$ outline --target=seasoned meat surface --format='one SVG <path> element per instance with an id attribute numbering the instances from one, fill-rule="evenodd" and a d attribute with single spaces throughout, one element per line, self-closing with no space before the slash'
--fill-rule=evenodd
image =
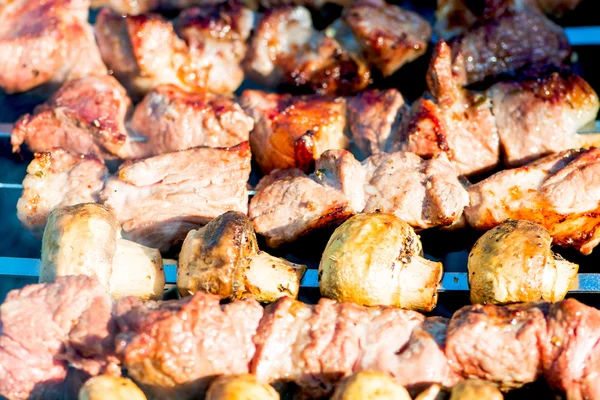
<path id="1" fill-rule="evenodd" d="M 117 304 L 117 320 L 120 332 L 116 339 L 117 350 L 123 358 L 123 363 L 129 374 L 152 398 L 171 399 L 197 399 L 203 395 L 211 381 L 217 376 L 223 374 L 241 374 L 249 372 L 249 366 L 256 349 L 253 339 L 263 314 L 263 309 L 259 303 L 252 299 L 236 301 L 226 305 L 220 305 L 218 296 L 199 291 L 194 295 L 177 301 L 144 303 L 138 299 L 131 297 L 120 300 Z"/>
<path id="2" fill-rule="evenodd" d="M 161 155 L 121 165 L 117 175 L 109 178 L 100 196 L 102 202 L 113 209 L 119 222 L 123 225 L 124 237 L 142 244 L 165 251 L 173 245 L 181 242 L 189 231 L 230 210 L 246 213 L 248 208 L 248 194 L 246 186 L 249 177 L 251 156 L 248 142 L 230 148 L 213 148 L 199 147 Z"/>
<path id="3" fill-rule="evenodd" d="M 266 93 L 261 91 L 251 90 L 245 90 L 241 97 L 241 104 L 244 109 L 254 120 L 254 128 L 250 135 L 250 143 L 253 155 L 263 173 L 267 174 L 276 169 L 298 168 L 307 171 L 314 166 L 314 162 L 325 151 L 331 149 L 342 149 L 348 147 L 349 141 L 345 134 L 346 120 L 346 103 L 343 98 L 312 95 L 304 96 L 294 96 L 287 94 Z"/>
<path id="4" fill-rule="evenodd" d="M 111 76 L 106 75 L 102 77 L 89 77 L 67 82 L 46 102 L 36 108 L 33 115 L 27 114 L 21 117 L 16 123 L 11 136 L 12 151 L 18 151 L 23 142 L 33 151 L 46 151 L 54 147 L 59 147 L 69 152 L 83 154 L 92 154 L 101 159 L 128 158 L 137 157 L 140 153 L 140 143 L 132 143 L 125 127 L 125 121 L 131 106 L 131 102 L 124 88 Z"/>
<path id="5" fill-rule="evenodd" d="M 68 80 L 93 75 L 105 75 L 107 70 L 101 59 L 91 26 L 87 23 L 89 2 L 85 0 L 16 0 L 3 2 L 0 6 L 0 53 L 2 57 L 0 61 L 0 88 L 9 93 L 23 92 L 45 84 L 57 86 Z"/>
<path id="6" fill-rule="evenodd" d="M 63 390 L 63 381 L 67 375 L 68 364 L 91 375 L 95 375 L 103 372 L 120 373 L 113 355 L 114 323 L 112 317 L 113 307 L 112 300 L 96 279 L 83 276 L 58 277 L 54 283 L 30 285 L 10 292 L 0 307 L 0 395 L 9 399 L 62 398 Z"/>
<path id="7" fill-rule="evenodd" d="M 172 84 L 191 91 L 210 91 L 216 93 L 229 93 L 237 89 L 244 77 L 240 64 L 245 55 L 246 49 L 245 42 L 249 35 L 252 22 L 252 12 L 237 3 L 227 3 L 201 8 L 190 8 L 183 12 L 174 23 L 181 37 L 177 35 L 173 24 L 157 14 L 151 14 L 123 17 L 106 9 L 102 10 L 97 17 L 96 24 L 98 43 L 104 60 L 115 75 L 135 96 L 139 97 L 160 84 Z"/>
<path id="8" fill-rule="evenodd" d="M 383 0 L 359 0 L 345 7 L 341 18 L 333 27 L 341 32 L 340 39 L 345 47 L 351 49 L 358 47 L 368 62 L 379 70 L 384 77 L 392 74 L 405 64 L 413 61 L 425 53 L 432 33 L 430 24 L 418 14 L 387 3 Z"/>
<path id="9" fill-rule="evenodd" d="M 338 40 L 316 30 L 312 25 L 312 19 L 308 10 L 301 6 L 284 6 L 268 9 L 257 25 L 250 41 L 248 53 L 245 63 L 247 73 L 255 80 L 269 86 L 289 85 L 299 87 L 321 94 L 332 93 L 347 94 L 361 90 L 369 84 L 371 76 L 369 67 L 361 56 L 343 47 Z"/>
<path id="10" fill-rule="evenodd" d="M 53 149 L 47 152 L 36 153 L 34 158 L 27 168 L 27 175 L 23 181 L 23 192 L 17 204 L 17 216 L 23 225 L 35 236 L 41 238 L 49 215 L 55 208 L 82 203 L 97 202 L 98 198 L 108 174 L 107 169 L 103 163 L 94 156 L 73 155 L 61 149 Z"/>
<path id="11" fill-rule="evenodd" d="M 522 167 L 499 172 L 484 180 L 467 188 L 471 202 L 465 209 L 465 214 L 468 224 L 478 229 L 489 229 L 508 219 L 527 220 L 539 223 L 549 231 L 555 244 L 567 247 L 574 247 L 584 254 L 590 254 L 595 246 L 600 242 L 600 169 L 600 149 L 593 148 L 588 150 L 572 150 L 549 156 Z"/>
<path id="12" fill-rule="evenodd" d="M 189 93 L 171 84 L 161 85 L 150 91 L 136 107 L 131 120 L 131 128 L 138 134 L 147 138 L 148 142 L 144 147 L 147 156 L 160 154 L 199 146 L 218 147 L 230 147 L 249 140 L 249 132 L 253 129 L 254 122 L 241 108 L 237 103 L 225 96 L 208 93 Z"/>
<path id="13" fill-rule="evenodd" d="M 590 85 L 577 75 L 552 73 L 547 75 L 518 82 L 501 82 L 494 85 L 488 92 L 492 102 L 505 163 L 509 166 L 518 166 L 546 155 L 579 147 L 585 144 L 585 136 L 577 135 L 577 131 L 591 121 L 595 121 L 600 105 L 597 95 Z"/>
<path id="14" fill-rule="evenodd" d="M 453 315 L 448 328 L 446 344 L 446 354 L 453 370 L 461 376 L 487 380 L 498 384 L 501 388 L 510 389 L 535 381 L 540 374 L 542 351 L 540 344 L 545 342 L 547 338 L 545 314 L 547 310 L 546 303 L 525 303 L 506 306 L 484 305 L 476 305 L 463 307 Z"/>
<path id="15" fill-rule="evenodd" d="M 439 153 L 447 153 L 448 157 L 456 166 L 459 173 L 467 175 L 484 172 L 496 166 L 499 159 L 499 140 L 490 102 L 484 96 L 470 92 L 462 88 L 466 78 L 460 70 L 453 67 L 450 48 L 443 40 L 437 44 L 427 74 L 427 84 L 432 97 L 424 96 L 413 104 L 410 122 L 402 129 L 401 140 L 392 148 L 413 152 L 423 157 L 429 158 Z M 462 57 L 459 56 L 455 63 L 461 64 Z"/>

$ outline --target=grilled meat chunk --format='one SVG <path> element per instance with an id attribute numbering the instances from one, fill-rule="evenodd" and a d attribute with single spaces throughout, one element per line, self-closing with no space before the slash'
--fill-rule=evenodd
<path id="1" fill-rule="evenodd" d="M 146 152 L 145 156 L 154 155 L 200 146 L 217 147 L 230 147 L 249 140 L 249 134 L 254 124 L 252 118 L 245 114 L 239 105 L 229 98 L 224 96 L 207 93 L 189 93 L 171 84 L 161 85 L 150 91 L 136 107 L 131 122 L 131 128 L 138 134 L 147 138 L 147 144 L 143 147 Z"/>
<path id="2" fill-rule="evenodd" d="M 346 117 L 346 101 L 342 98 L 327 97 L 314 95 L 308 96 L 292 96 L 288 94 L 279 94 L 269 93 L 253 90 L 245 90 L 241 97 L 241 104 L 244 109 L 254 120 L 254 128 L 250 135 L 250 143 L 253 154 L 263 173 L 267 174 L 276 169 L 298 168 L 306 171 L 314 166 L 314 162 L 325 150 L 334 149 L 343 149 L 348 147 L 349 141 L 345 135 Z"/>
<path id="3" fill-rule="evenodd" d="M 502 171 L 468 188 L 470 203 L 465 209 L 465 214 L 468 224 L 478 229 L 490 229 L 508 219 L 517 219 L 537 222 L 548 230 L 555 244 L 566 247 L 574 247 L 584 254 L 590 254 L 595 246 L 600 242 L 600 173 L 600 149 L 593 148 L 588 150 L 572 150 L 549 156 L 520 168 Z"/>
<path id="4" fill-rule="evenodd" d="M 45 103 L 37 107 L 32 115 L 26 114 L 17 121 L 11 136 L 13 151 L 18 152 L 20 147 L 24 142 L 32 151 L 46 151 L 54 147 L 59 147 L 73 153 L 92 154 L 101 159 L 128 158 L 139 156 L 142 147 L 140 143 L 132 143 L 125 127 L 125 120 L 129 112 L 131 103 L 124 88 L 111 76 L 106 75 L 102 77 L 89 77 L 67 82 Z"/>
<path id="5" fill-rule="evenodd" d="M 547 310 L 546 303 L 525 303 L 501 307 L 492 305 L 476 305 L 464 307 L 454 314 L 449 324 L 446 343 L 446 354 L 453 370 L 463 377 L 483 379 L 496 383 L 503 389 L 511 389 L 536 380 L 540 374 L 542 351 L 540 344 L 544 343 L 547 339 L 545 314 Z"/>
<path id="6" fill-rule="evenodd" d="M 334 385 L 344 377 L 356 372 L 381 368 L 379 364 L 395 358 L 397 353 L 409 340 L 412 330 L 422 322 L 424 317 L 419 313 L 394 308 L 378 307 L 368 308 L 349 303 L 340 303 L 322 298 L 315 307 L 295 301 L 289 298 L 283 298 L 267 307 L 255 338 L 256 353 L 251 365 L 251 372 L 261 380 L 271 382 L 280 380 L 295 382 L 308 397 L 319 398 L 332 394 Z"/>
<path id="7" fill-rule="evenodd" d="M 336 36 L 346 49 L 359 49 L 361 55 L 385 77 L 391 75 L 405 64 L 415 60 L 425 53 L 432 33 L 430 24 L 418 14 L 387 3 L 383 0 L 359 0 L 345 7 L 341 17 L 332 27 L 336 32 Z"/>
<path id="8" fill-rule="evenodd" d="M 161 155 L 134 162 L 127 162 L 119 168 L 118 175 L 110 178 L 100 196 L 101 200 L 115 211 L 118 221 L 123 225 L 124 237 L 142 244 L 165 251 L 173 245 L 182 242 L 189 231 L 230 210 L 246 213 L 248 208 L 248 193 L 246 187 L 250 172 L 251 155 L 248 142 L 230 148 L 206 148 L 200 147 Z"/>
<path id="9" fill-rule="evenodd" d="M 402 124 L 410 117 L 410 108 L 405 103 L 403 96 L 395 89 L 387 89 L 383 90 L 372 90 L 364 91 L 355 96 L 348 99 L 348 123 L 354 142 L 365 156 L 368 156 L 387 151 L 391 148 L 393 142 L 399 140 L 398 135 Z"/>
<path id="10" fill-rule="evenodd" d="M 403 128 L 401 140 L 392 148 L 413 152 L 420 156 L 428 158 L 443 152 L 448 154 L 448 158 L 455 164 L 459 172 L 467 175 L 484 172 L 496 166 L 499 159 L 499 140 L 490 102 L 482 95 L 472 93 L 462 88 L 465 82 L 464 75 L 453 67 L 450 48 L 443 40 L 437 44 L 427 75 L 427 83 L 433 99 L 427 96 L 420 99 L 413 105 L 411 121 Z M 463 64 L 460 54 L 454 63 Z"/>
<path id="11" fill-rule="evenodd" d="M 463 34 L 455 38 L 451 42 L 453 58 L 460 61 L 455 63 L 455 68 L 465 70 L 467 78 L 467 83 L 475 83 L 504 74 L 515 73 L 526 69 L 543 70 L 549 67 L 561 67 L 567 60 L 571 53 L 570 46 L 562 28 L 551 21 L 537 11 L 532 11 L 526 8 L 520 9 L 512 9 L 508 8 L 505 12 L 476 24 Z"/>
<path id="12" fill-rule="evenodd" d="M 600 382 L 598 378 L 600 371 L 600 310 L 587 306 L 573 299 L 568 299 L 550 306 L 548 320 L 548 339 L 545 343 L 545 351 L 543 361 L 543 369 L 544 375 L 550 386 L 565 393 L 567 398 L 571 400 L 596 399 L 600 397 Z"/>
<path id="13" fill-rule="evenodd" d="M 238 301 L 225 305 L 220 305 L 218 296 L 202 292 L 199 292 L 192 296 L 173 302 L 154 302 L 142 303 L 139 299 L 127 298 L 117 302 L 117 320 L 120 332 L 116 339 L 117 350 L 123 358 L 123 363 L 129 374 L 152 398 L 175 399 L 196 399 L 203 395 L 213 378 L 222 374 L 241 374 L 249 372 L 249 366 L 256 349 L 253 339 L 264 311 L 259 303 L 252 299 Z"/>
<path id="14" fill-rule="evenodd" d="M 34 158 L 27 168 L 27 175 L 23 181 L 23 192 L 17 204 L 17 216 L 21 222 L 34 236 L 41 238 L 50 212 L 59 207 L 82 203 L 97 202 L 108 173 L 107 169 L 103 163 L 93 156 L 83 156 L 71 154 L 61 149 L 54 149 L 43 153 L 36 153 Z"/>
<path id="15" fill-rule="evenodd" d="M 268 10 L 260 21 L 251 39 L 245 64 L 247 73 L 255 80 L 269 86 L 277 86 L 285 84 L 309 89 L 320 94 L 333 93 L 348 94 L 365 88 L 370 83 L 370 69 L 364 60 L 358 55 L 346 49 L 335 39 L 315 30 L 309 11 L 303 7 L 285 6 Z"/>
<path id="16" fill-rule="evenodd" d="M 112 317 L 113 305 L 110 297 L 104 290 L 97 279 L 84 276 L 59 277 L 54 283 L 31 285 L 21 289 L 11 291 L 0 308 L 0 395 L 9 399 L 62 398 L 63 391 L 62 386 L 67 374 L 68 364 L 93 376 L 104 371 L 119 373 L 116 359 L 113 355 L 114 323 Z"/>
<path id="17" fill-rule="evenodd" d="M 506 166 L 518 166 L 546 155 L 579 147 L 586 144 L 586 140 L 592 136 L 578 135 L 577 130 L 596 118 L 600 105 L 597 95 L 590 85 L 577 75 L 552 73 L 541 77 L 515 82 L 501 82 L 496 84 L 487 92 L 492 101 L 494 114 Z"/>
<path id="18" fill-rule="evenodd" d="M 227 3 L 219 5 L 188 9 L 179 16 L 175 23 L 182 37 L 178 36 L 172 23 L 155 14 L 124 17 L 107 9 L 101 11 L 97 17 L 96 26 L 98 42 L 104 60 L 115 75 L 135 96 L 139 97 L 160 84 L 172 84 L 191 91 L 209 91 L 217 93 L 229 93 L 237 89 L 243 79 L 243 72 L 240 65 L 246 51 L 245 42 L 249 35 L 252 22 L 252 12 L 237 3 Z"/>
<path id="19" fill-rule="evenodd" d="M 93 75 L 105 75 L 107 70 L 101 59 L 91 26 L 87 23 L 89 2 L 85 0 L 52 0 L 48 1 L 32 0 L 17 0 L 4 2 L 0 6 L 0 53 L 2 57 L 0 61 L 0 88 L 9 93 L 23 92 L 45 84 L 57 86 L 68 80 Z"/>

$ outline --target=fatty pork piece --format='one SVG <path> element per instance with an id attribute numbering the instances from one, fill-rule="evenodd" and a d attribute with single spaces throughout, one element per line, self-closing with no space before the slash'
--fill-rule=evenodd
<path id="1" fill-rule="evenodd" d="M 248 192 L 246 186 L 250 172 L 251 156 L 248 142 L 230 148 L 212 148 L 200 147 L 161 155 L 137 161 L 124 163 L 119 169 L 118 174 L 108 180 L 100 196 L 101 200 L 114 211 L 118 221 L 122 224 L 125 238 L 147 246 L 166 251 L 172 246 L 183 241 L 188 232 L 230 210 L 246 213 L 248 208 Z"/>
<path id="2" fill-rule="evenodd" d="M 542 345 L 547 339 L 547 332 L 545 316 L 547 311 L 547 303 L 524 303 L 500 307 L 492 305 L 476 305 L 463 307 L 453 315 L 448 327 L 445 351 L 447 357 L 454 372 L 466 378 L 476 378 L 491 381 L 504 390 L 518 387 L 536 380 L 540 374 L 542 362 Z"/>
<path id="3" fill-rule="evenodd" d="M 518 82 L 506 82 L 496 83 L 487 93 L 492 102 L 505 164 L 509 166 L 519 166 L 546 155 L 591 144 L 600 145 L 600 138 L 596 135 L 578 135 L 577 131 L 591 121 L 595 121 L 600 105 L 597 95 L 587 82 L 577 75 L 568 73 L 563 74 L 554 73 L 533 79 L 528 79 Z"/>
<path id="4" fill-rule="evenodd" d="M 73 153 L 92 154 L 101 159 L 130 158 L 139 156 L 141 143 L 132 143 L 125 127 L 125 120 L 131 108 L 131 102 L 124 88 L 111 76 L 106 75 L 102 77 L 88 77 L 67 82 L 46 102 L 35 108 L 33 115 L 26 114 L 17 121 L 11 135 L 12 152 L 18 152 L 21 145 L 25 143 L 31 151 L 46 151 L 51 148 L 58 147 Z"/>
<path id="5" fill-rule="evenodd" d="M 431 25 L 418 14 L 387 3 L 383 0 L 358 0 L 344 8 L 341 18 L 330 27 L 334 32 L 336 37 L 346 49 L 359 49 L 358 52 L 374 67 L 379 70 L 384 77 L 391 75 L 407 63 L 414 61 L 425 53 L 432 34 Z"/>
<path id="6" fill-rule="evenodd" d="M 361 212 L 369 213 L 380 212 L 393 213 L 413 227 L 421 229 L 451 225 L 460 219 L 464 207 L 468 202 L 468 195 L 460 183 L 455 169 L 445 156 L 441 155 L 430 160 L 424 160 L 414 154 L 401 152 L 375 155 L 360 163 L 349 152 L 342 150 L 328 150 L 316 162 L 315 172 L 308 177 L 299 170 L 275 171 L 261 180 L 256 188 L 257 192 L 250 202 L 249 215 L 257 232 L 265 237 L 269 246 L 276 247 L 290 242 L 316 229 L 336 226 L 355 214 Z"/>
<path id="7" fill-rule="evenodd" d="M 67 376 L 68 364 L 93 376 L 103 372 L 120 374 L 113 348 L 115 328 L 113 318 L 113 302 L 97 279 L 84 276 L 59 277 L 54 283 L 30 285 L 10 292 L 0 308 L 0 396 L 12 399 L 53 398 L 62 398 L 63 381 Z"/>
<path id="8" fill-rule="evenodd" d="M 242 109 L 236 102 L 227 97 L 206 92 L 198 93 L 187 92 L 173 85 L 161 85 L 150 91 L 136 107 L 131 122 L 131 129 L 147 139 L 144 156 L 155 155 L 199 146 L 218 147 L 230 147 L 249 140 L 250 133 L 255 123 Z"/>
<path id="9" fill-rule="evenodd" d="M 600 398 L 600 382 L 598 378 L 600 370 L 600 310 L 587 306 L 573 299 L 568 299 L 561 302 L 551 305 L 548 317 L 548 334 L 543 361 L 543 374 L 550 386 L 565 393 L 567 399 L 572 400 L 595 399 Z"/>
<path id="10" fill-rule="evenodd" d="M 195 295 L 176 301 L 154 302 L 145 303 L 135 298 L 122 299 L 117 304 L 117 321 L 120 333 L 116 338 L 117 350 L 130 377 L 135 380 L 150 398 L 163 399 L 196 399 L 203 395 L 211 381 L 218 375 L 247 373 L 256 348 L 253 340 L 264 311 L 259 303 L 252 299 L 236 301 L 222 306 L 218 296 L 198 291 Z"/>
<path id="11" fill-rule="evenodd" d="M 0 20 L 3 24 L 0 28 L 0 53 L 3 57 L 0 61 L 0 87 L 7 93 L 23 92 L 45 84 L 53 88 L 68 80 L 93 75 L 105 75 L 107 70 L 101 59 L 91 26 L 87 23 L 89 2 L 85 0 L 52 0 L 48 1 L 32 0 L 3 1 L 0 7 Z"/>
<path id="12" fill-rule="evenodd" d="M 159 84 L 172 84 L 190 91 L 208 91 L 216 93 L 230 93 L 237 89 L 244 77 L 240 63 L 246 52 L 245 42 L 249 35 L 252 23 L 252 12 L 235 2 L 229 2 L 218 5 L 213 5 L 201 8 L 190 8 L 181 13 L 175 22 L 177 34 L 173 24 L 157 14 L 150 14 L 135 16 L 122 16 L 107 9 L 101 10 L 96 21 L 96 30 L 98 42 L 104 60 L 115 75 L 135 97 L 140 97 Z"/>
<path id="13" fill-rule="evenodd" d="M 335 39 L 313 28 L 310 12 L 304 7 L 283 6 L 267 10 L 255 30 L 250 41 L 248 53 L 245 62 L 246 71 L 253 80 L 272 87 L 283 85 L 297 86 L 321 94 L 347 94 L 363 90 L 370 82 L 371 75 L 369 67 L 360 55 L 346 49 Z"/>
<path id="14" fill-rule="evenodd" d="M 522 167 L 499 172 L 467 188 L 471 202 L 465 209 L 466 220 L 471 227 L 486 230 L 498 225 L 508 219 L 526 220 L 536 222 L 546 228 L 552 237 L 554 244 L 565 247 L 574 247 L 583 254 L 589 254 L 600 241 L 600 172 L 600 149 L 593 148 L 588 150 L 572 150 L 549 156 Z"/>
<path id="15" fill-rule="evenodd" d="M 254 120 L 254 128 L 250 134 L 250 142 L 252 153 L 264 174 L 267 174 L 276 169 L 298 168 L 304 171 L 311 169 L 314 165 L 314 161 L 325 151 L 331 149 L 343 149 L 348 147 L 349 141 L 345 134 L 346 120 L 346 102 L 344 98 L 313 95 L 305 96 L 294 96 L 287 94 L 267 93 L 255 90 L 245 90 L 242 95 L 240 101 L 243 108 Z"/>
<path id="16" fill-rule="evenodd" d="M 443 40 L 437 44 L 427 74 L 427 83 L 431 95 L 426 95 L 413 104 L 411 117 L 408 123 L 403 125 L 401 139 L 391 148 L 412 152 L 422 157 L 428 158 L 441 153 L 446 153 L 448 157 L 456 166 L 460 174 L 469 175 L 484 172 L 493 168 L 498 164 L 500 155 L 499 139 L 490 102 L 483 95 L 472 93 L 462 88 L 465 81 L 463 73 L 452 66 L 451 49 Z M 463 58 L 459 55 L 456 62 L 461 63 Z"/>
<path id="17" fill-rule="evenodd" d="M 98 198 L 108 174 L 107 169 L 103 163 L 94 156 L 73 155 L 61 149 L 53 149 L 43 153 L 36 153 L 34 158 L 27 168 L 27 174 L 23 182 L 23 192 L 17 204 L 17 216 L 23 225 L 36 237 L 41 238 L 49 215 L 55 208 L 82 203 L 97 202 Z"/>

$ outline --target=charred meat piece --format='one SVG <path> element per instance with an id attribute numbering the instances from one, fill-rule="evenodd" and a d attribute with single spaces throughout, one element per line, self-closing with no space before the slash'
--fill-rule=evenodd
<path id="1" fill-rule="evenodd" d="M 244 109 L 254 120 L 254 128 L 250 135 L 250 144 L 252 148 L 252 152 L 263 173 L 267 174 L 276 169 L 298 168 L 305 171 L 313 167 L 315 161 L 325 151 L 331 149 L 343 149 L 348 147 L 349 141 L 345 134 L 346 120 L 346 103 L 343 98 L 312 95 L 308 96 L 294 96 L 287 94 L 277 94 L 251 90 L 247 90 L 242 94 L 241 104 Z"/>
<path id="2" fill-rule="evenodd" d="M 577 75 L 552 73 L 541 77 L 515 82 L 501 82 L 496 84 L 487 92 L 492 101 L 494 114 L 506 166 L 518 166 L 549 154 L 580 147 L 593 137 L 600 145 L 600 141 L 594 136 L 578 135 L 577 130 L 596 118 L 600 105 L 597 95 L 590 85 Z"/>
<path id="3" fill-rule="evenodd" d="M 499 140 L 490 102 L 483 95 L 472 93 L 462 88 L 464 82 L 464 74 L 452 67 L 451 48 L 441 40 L 437 45 L 427 75 L 427 82 L 432 98 L 425 96 L 413 104 L 411 120 L 402 129 L 401 139 L 393 148 L 412 152 L 427 158 L 442 153 L 447 153 L 448 157 L 456 166 L 459 173 L 467 175 L 484 172 L 496 166 L 499 160 Z M 463 60 L 460 55 L 455 62 L 460 64 Z"/>
<path id="4" fill-rule="evenodd" d="M 239 105 L 227 97 L 204 92 L 200 93 L 193 93 L 187 92 L 173 85 L 160 85 L 145 96 L 141 103 L 136 106 L 131 122 L 131 128 L 138 134 L 147 138 L 147 143 L 144 147 L 147 156 L 160 154 L 199 146 L 218 147 L 231 147 L 248 140 L 254 124 L 252 118 L 245 114 Z"/>
<path id="5" fill-rule="evenodd" d="M 104 60 L 115 75 L 128 89 L 134 96 L 139 97 L 160 84 L 172 84 L 191 91 L 208 91 L 216 93 L 229 93 L 237 89 L 244 75 L 240 65 L 246 50 L 245 42 L 249 35 L 252 22 L 252 12 L 237 3 L 229 3 L 201 8 L 190 8 L 183 12 L 175 22 L 178 31 L 182 37 L 178 36 L 172 23 L 155 14 L 132 16 L 122 16 L 107 9 L 101 11 L 97 17 L 96 28 L 98 43 Z"/>
<path id="6" fill-rule="evenodd" d="M 502 171 L 468 188 L 471 203 L 465 209 L 465 214 L 468 224 L 478 229 L 489 229 L 509 219 L 529 220 L 538 223 L 548 229 L 554 244 L 566 247 L 574 247 L 584 254 L 590 254 L 595 246 L 600 242 L 600 179 L 600 149 L 593 149 L 587 150 L 572 150 L 549 156 L 520 168 Z"/>
<path id="7" fill-rule="evenodd" d="M 549 67 L 560 68 L 567 60 L 571 53 L 570 46 L 562 28 L 551 21 L 539 12 L 524 9 L 509 9 L 499 15 L 476 24 L 463 34 L 451 40 L 453 57 L 455 61 L 455 68 L 465 70 L 468 84 L 482 81 L 502 75 L 516 73 L 523 70 L 545 70 Z"/>
<path id="8" fill-rule="evenodd" d="M 403 123 L 410 117 L 410 108 L 405 102 L 402 94 L 395 89 L 386 89 L 384 90 L 372 90 L 364 91 L 353 97 L 348 98 L 348 123 L 354 142 L 365 156 L 369 156 L 375 154 L 388 151 L 391 147 L 394 141 L 400 140 L 397 136 Z"/>
<path id="9" fill-rule="evenodd" d="M 418 14 L 387 3 L 383 0 L 359 0 L 345 7 L 341 18 L 332 27 L 336 32 L 336 36 L 346 49 L 359 49 L 364 58 L 372 65 L 379 70 L 384 77 L 391 75 L 405 64 L 415 60 L 425 53 L 432 33 L 430 24 Z"/>
<path id="10" fill-rule="evenodd" d="M 23 225 L 35 236 L 41 238 L 50 212 L 59 207 L 82 203 L 97 202 L 98 198 L 108 174 L 107 169 L 103 163 L 93 156 L 73 155 L 61 149 L 54 149 L 47 152 L 35 154 L 35 159 L 27 166 L 27 175 L 23 181 L 23 192 L 17 204 L 17 216 Z"/>
<path id="11" fill-rule="evenodd" d="M 463 307 L 453 315 L 448 328 L 446 347 L 446 354 L 453 370 L 462 377 L 484 379 L 495 383 L 506 390 L 536 381 L 541 372 L 542 352 L 541 344 L 547 340 L 545 313 L 547 309 L 546 303 L 525 303 L 501 307 L 493 305 L 476 305 Z"/>
<path id="12" fill-rule="evenodd" d="M 309 11 L 303 7 L 285 6 L 268 10 L 260 21 L 251 39 L 245 64 L 247 73 L 255 80 L 269 86 L 290 85 L 304 88 L 322 94 L 331 93 L 348 94 L 365 88 L 370 83 L 370 69 L 360 55 L 344 49 L 340 43 L 335 39 L 315 30 Z"/>
<path id="13" fill-rule="evenodd" d="M 105 204 L 113 209 L 119 222 L 123 225 L 124 237 L 144 245 L 166 251 L 173 245 L 182 242 L 189 231 L 207 223 L 212 219 L 230 210 L 246 213 L 248 208 L 248 194 L 246 186 L 249 177 L 251 156 L 248 142 L 230 148 L 206 148 L 200 147 L 161 155 L 134 162 L 127 162 L 120 167 L 117 175 L 108 180 L 100 197 Z"/>
<path id="14" fill-rule="evenodd" d="M 45 103 L 37 107 L 32 115 L 26 114 L 18 120 L 10 138 L 14 152 L 18 151 L 23 142 L 33 151 L 46 151 L 57 146 L 72 153 L 92 154 L 101 159 L 130 158 L 139 156 L 141 143 L 132 143 L 125 127 L 125 120 L 132 104 L 124 88 L 111 76 L 106 75 L 102 77 L 89 77 L 67 82 Z"/>
<path id="15" fill-rule="evenodd" d="M 135 298 L 127 298 L 117 302 L 117 320 L 120 332 L 116 339 L 117 349 L 129 374 L 152 398 L 189 399 L 196 399 L 203 395 L 211 381 L 218 375 L 248 373 L 250 364 L 256 349 L 253 339 L 264 311 L 259 303 L 253 299 L 237 301 L 226 305 L 220 305 L 218 296 L 200 292 L 193 296 L 172 302 L 151 302 L 145 303 Z"/>
<path id="16" fill-rule="evenodd" d="M 568 299 L 550 306 L 548 320 L 548 335 L 543 362 L 543 369 L 544 375 L 550 386 L 566 394 L 566 398 L 574 400 L 593 399 L 600 398 L 600 382 L 597 378 L 600 371 L 600 310 L 587 306 L 573 299 Z"/>
<path id="17" fill-rule="evenodd" d="M 344 377 L 363 370 L 378 370 L 381 363 L 393 357 L 409 340 L 412 330 L 424 320 L 423 316 L 415 312 L 393 308 L 379 307 L 368 308 L 349 303 L 340 303 L 322 298 L 316 306 L 307 305 L 288 298 L 283 298 L 266 308 L 265 314 L 255 337 L 256 353 L 251 366 L 251 372 L 261 380 L 270 382 L 281 381 L 295 382 L 301 389 L 304 394 L 311 398 L 320 398 L 331 394 L 335 384 Z"/>
<path id="18" fill-rule="evenodd" d="M 9 399 L 62 398 L 62 384 L 67 375 L 68 364 L 91 375 L 95 375 L 104 371 L 119 373 L 117 359 L 112 355 L 115 326 L 112 318 L 113 306 L 111 299 L 97 279 L 84 276 L 59 277 L 54 283 L 30 285 L 22 289 L 11 291 L 0 308 L 0 395 Z"/>
<path id="19" fill-rule="evenodd" d="M 89 2 L 85 0 L 52 0 L 48 1 L 32 0 L 15 0 L 0 4 L 0 20 L 3 24 L 0 28 L 0 53 L 3 57 L 0 61 L 0 88 L 9 93 L 23 92 L 45 84 L 57 86 L 68 80 L 93 75 L 105 75 L 107 70 L 101 59 L 91 26 L 87 23 Z"/>

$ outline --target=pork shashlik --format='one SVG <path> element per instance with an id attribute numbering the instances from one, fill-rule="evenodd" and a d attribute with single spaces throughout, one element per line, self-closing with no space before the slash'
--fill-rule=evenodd
<path id="1" fill-rule="evenodd" d="M 97 279 L 83 276 L 60 277 L 53 283 L 33 285 L 11 292 L 1 307 L 0 365 L 13 365 L 10 371 L 0 368 L 0 394 L 13 399 L 27 398 L 32 394 L 47 394 L 59 389 L 67 373 L 67 363 L 94 376 L 107 370 L 115 373 L 119 362 L 149 397 L 192 399 L 202 394 L 216 375 L 253 373 L 260 382 L 294 382 L 308 398 L 331 395 L 341 379 L 357 372 L 373 370 L 388 374 L 412 391 L 436 382 L 450 387 L 464 378 L 486 379 L 505 389 L 521 386 L 544 376 L 552 388 L 567 394 L 568 399 L 598 398 L 597 363 L 600 311 L 571 299 L 552 304 L 541 302 L 505 306 L 479 305 L 463 307 L 451 319 L 427 318 L 416 312 L 384 307 L 367 307 L 321 299 L 317 305 L 307 305 L 285 297 L 264 309 L 254 300 L 248 299 L 220 305 L 218 296 L 202 293 L 174 301 L 144 303 L 134 298 L 125 298 L 114 304 Z"/>

